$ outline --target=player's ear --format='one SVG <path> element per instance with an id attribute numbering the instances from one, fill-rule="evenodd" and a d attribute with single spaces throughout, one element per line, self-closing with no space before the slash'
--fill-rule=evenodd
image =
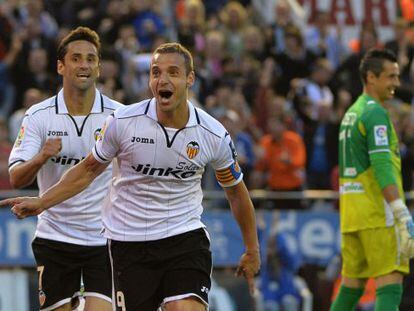
<path id="1" fill-rule="evenodd" d="M 101 62 L 99 59 L 98 65 L 97 78 L 101 77 L 100 76 L 101 66 Z"/>
<path id="2" fill-rule="evenodd" d="M 367 81 L 368 83 L 372 83 L 376 78 L 377 80 L 377 77 L 374 72 L 370 71 L 367 71 Z"/>
<path id="3" fill-rule="evenodd" d="M 195 75 L 194 71 L 192 71 L 187 75 L 187 79 L 186 83 L 188 88 L 190 88 L 194 83 L 195 79 Z"/>
<path id="4" fill-rule="evenodd" d="M 63 75 L 64 65 L 64 63 L 60 60 L 58 60 L 57 63 L 57 70 L 58 74 Z"/>

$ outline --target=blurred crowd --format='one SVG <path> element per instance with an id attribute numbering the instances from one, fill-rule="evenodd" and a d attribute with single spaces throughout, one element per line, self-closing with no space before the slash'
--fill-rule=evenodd
<path id="1" fill-rule="evenodd" d="M 364 52 L 373 47 L 386 47 L 394 51 L 398 57 L 401 69 L 401 86 L 394 101 L 389 103 L 396 130 L 400 136 L 405 190 L 413 189 L 414 151 L 414 126 L 412 108 L 414 84 L 414 28 L 409 8 L 411 1 L 400 1 L 399 13 L 393 22 L 393 39 L 386 42 L 380 42 L 377 26 L 372 22 L 362 22 L 358 26 L 360 36 L 348 44 L 342 40 L 340 27 L 332 26 L 330 13 L 317 10 L 310 21 L 307 13 L 297 0 L 246 0 L 242 1 L 218 0 L 92 0 L 88 1 L 78 0 L 9 0 L 0 2 L 0 189 L 8 189 L 7 158 L 18 132 L 25 110 L 32 105 L 56 93 L 60 86 L 61 81 L 56 72 L 56 49 L 58 41 L 77 25 L 87 26 L 99 32 L 102 41 L 101 70 L 98 87 L 103 93 L 125 104 L 134 103 L 150 96 L 147 84 L 151 51 L 162 42 L 179 41 L 193 53 L 197 79 L 190 96 L 192 102 L 207 111 L 223 123 L 233 137 L 248 187 L 280 191 L 296 191 L 304 189 L 337 189 L 337 140 L 339 123 L 346 109 L 360 93 L 362 88 L 358 73 L 358 64 Z M 289 200 L 277 203 L 277 207 L 300 208 L 302 203 Z M 206 180 L 205 188 L 215 189 L 215 182 Z"/>

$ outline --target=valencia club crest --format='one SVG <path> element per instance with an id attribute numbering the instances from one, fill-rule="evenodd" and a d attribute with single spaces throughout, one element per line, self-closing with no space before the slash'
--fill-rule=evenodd
<path id="1" fill-rule="evenodd" d="M 186 147 L 186 151 L 189 158 L 190 159 L 192 159 L 198 155 L 200 148 L 199 144 L 197 142 L 193 141 L 192 141 L 188 143 Z"/>

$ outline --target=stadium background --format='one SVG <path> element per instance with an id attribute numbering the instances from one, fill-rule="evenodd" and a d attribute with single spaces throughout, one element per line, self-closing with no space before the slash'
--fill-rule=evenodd
<path id="1" fill-rule="evenodd" d="M 328 310 L 333 282 L 337 277 L 339 241 L 336 195 L 337 183 L 337 154 L 336 131 L 343 112 L 362 89 L 356 68 L 362 53 L 373 46 L 385 46 L 397 52 L 402 72 L 402 85 L 395 99 L 388 105 L 401 142 L 404 186 L 410 199 L 414 164 L 413 90 L 414 78 L 414 4 L 412 0 L 250 0 L 238 1 L 216 0 L 86 0 L 7 0 L 0 3 L 0 197 L 37 193 L 35 184 L 22 192 L 12 191 L 8 179 L 7 160 L 25 111 L 31 105 L 57 92 L 61 82 L 56 73 L 56 43 L 72 28 L 80 25 L 92 27 L 100 34 L 103 46 L 101 75 L 97 86 L 103 93 L 127 105 L 150 96 L 147 87 L 149 56 L 154 47 L 163 42 L 177 40 L 193 51 L 197 81 L 190 94 L 191 100 L 224 123 L 234 139 L 242 168 L 257 209 L 264 263 L 268 249 L 268 242 L 275 232 L 283 232 L 298 266 L 294 275 L 305 281 L 307 290 L 303 291 L 302 310 Z M 245 283 L 232 277 L 234 267 L 242 250 L 239 233 L 212 172 L 208 169 L 203 184 L 206 194 L 204 219 L 211 233 L 215 270 L 213 275 L 219 290 L 212 294 L 212 310 L 251 310 L 261 304 L 249 297 Z M 35 310 L 37 305 L 37 279 L 30 243 L 36 224 L 36 219 L 15 220 L 8 210 L 1 210 L 0 218 L 0 310 Z M 413 310 L 412 279 L 407 278 L 403 310 Z M 271 146 L 271 134 L 281 137 L 296 137 L 294 146 L 287 141 Z M 369 308 L 372 301 L 369 297 L 363 308 Z M 288 166 L 286 157 L 292 160 Z"/>

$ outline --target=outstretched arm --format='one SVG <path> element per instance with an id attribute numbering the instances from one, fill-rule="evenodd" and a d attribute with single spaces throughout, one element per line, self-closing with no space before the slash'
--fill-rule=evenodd
<path id="1" fill-rule="evenodd" d="M 101 163 L 95 160 L 91 153 L 86 158 L 66 172 L 62 177 L 59 182 L 50 188 L 39 197 L 21 197 L 8 199 L 0 201 L 0 205 L 12 205 L 12 212 L 19 218 L 23 218 L 40 214 L 43 211 L 74 196 L 82 191 L 90 185 L 95 178 L 103 172 L 109 163 Z"/>
<path id="2" fill-rule="evenodd" d="M 260 253 L 257 232 L 254 208 L 247 189 L 243 181 L 234 186 L 230 187 L 224 189 L 232 210 L 234 216 L 238 223 L 242 233 L 243 239 L 246 249 L 245 253 L 241 257 L 236 273 L 238 276 L 242 275 L 247 279 L 251 293 L 254 294 L 255 289 L 254 280 L 254 275 L 257 274 L 260 268 Z"/>

